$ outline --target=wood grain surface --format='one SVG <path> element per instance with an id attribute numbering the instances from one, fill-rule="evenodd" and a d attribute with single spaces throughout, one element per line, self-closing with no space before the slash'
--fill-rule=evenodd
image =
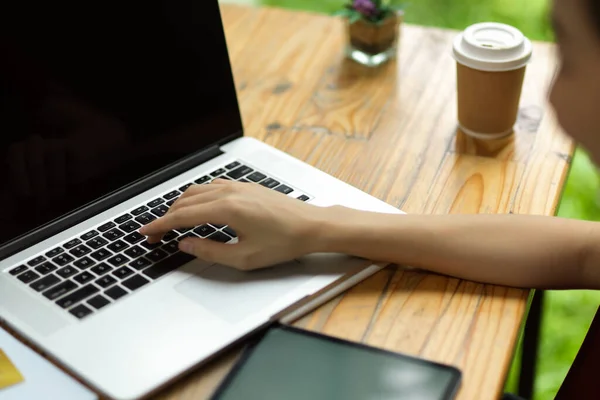
<path id="1" fill-rule="evenodd" d="M 367 69 L 343 58 L 346 35 L 343 21 L 328 16 L 280 10 L 225 5 L 222 10 L 246 134 L 262 140 L 409 213 L 508 213 L 554 215 L 574 149 L 573 144 L 559 129 L 545 97 L 556 65 L 553 44 L 535 43 L 533 60 L 527 70 L 516 133 L 510 139 L 481 143 L 456 131 L 456 68 L 450 52 L 454 31 L 403 25 L 397 60 L 378 69 Z M 400 267 L 391 266 L 296 322 L 297 326 L 457 366 L 464 372 L 459 399 L 497 399 L 502 390 L 527 307 L 528 291 L 468 282 Z M 220 358 L 162 393 L 159 398 L 174 400 L 206 398 L 227 372 L 235 357 L 236 350 L 227 357 Z"/>
<path id="2" fill-rule="evenodd" d="M 376 70 L 363 67 L 344 59 L 345 29 L 343 21 L 328 16 L 272 9 L 225 5 L 221 6 L 246 135 L 256 137 L 407 212 L 435 214 L 460 213 L 508 213 L 554 215 L 573 153 L 573 143 L 561 133 L 545 98 L 556 65 L 553 44 L 535 43 L 533 60 L 527 71 L 516 134 L 507 140 L 479 142 L 457 132 L 456 114 L 455 65 L 450 53 L 455 31 L 402 25 L 398 59 Z M 459 399 L 497 399 L 501 393 L 527 307 L 528 291 L 474 283 L 392 265 L 296 322 L 296 326 L 456 366 L 464 373 Z M 192 400 L 208 398 L 240 353 L 238 347 L 193 372 L 153 397 L 168 400 Z"/>

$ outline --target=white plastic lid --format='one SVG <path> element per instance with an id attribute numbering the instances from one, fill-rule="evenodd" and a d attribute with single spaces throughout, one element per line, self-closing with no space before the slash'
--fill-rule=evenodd
<path id="1" fill-rule="evenodd" d="M 453 54 L 456 61 L 466 66 L 477 70 L 488 71 L 506 71 L 518 69 L 526 65 L 532 57 L 532 43 L 517 29 L 504 23 L 478 23 L 469 27 L 454 39 Z"/>

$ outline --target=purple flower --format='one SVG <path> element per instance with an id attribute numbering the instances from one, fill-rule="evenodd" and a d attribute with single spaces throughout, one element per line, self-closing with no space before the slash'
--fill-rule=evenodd
<path id="1" fill-rule="evenodd" d="M 376 9 L 376 5 L 371 1 L 373 0 L 354 0 L 353 3 L 353 8 L 366 16 L 370 16 L 375 14 L 377 10 Z"/>

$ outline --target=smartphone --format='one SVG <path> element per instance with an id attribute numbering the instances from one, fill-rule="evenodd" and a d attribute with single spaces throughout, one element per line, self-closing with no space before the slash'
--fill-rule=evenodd
<path id="1" fill-rule="evenodd" d="M 372 400 L 404 399 L 409 400 L 445 400 L 454 398 L 459 388 L 462 374 L 457 368 L 367 346 L 284 325 L 278 324 L 269 329 L 245 349 L 238 362 L 213 394 L 212 400 L 306 400 Z"/>

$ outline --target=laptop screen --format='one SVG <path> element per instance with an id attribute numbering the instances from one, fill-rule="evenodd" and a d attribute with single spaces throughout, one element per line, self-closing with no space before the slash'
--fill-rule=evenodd
<path id="1" fill-rule="evenodd" d="M 0 9 L 0 164 L 2 173 L 0 181 L 0 245 L 85 204 L 234 134 L 241 134 L 242 127 L 217 0 L 169 0 L 142 2 L 105 0 L 100 2 L 55 0 L 35 3 L 16 1 L 3 2 Z"/>

